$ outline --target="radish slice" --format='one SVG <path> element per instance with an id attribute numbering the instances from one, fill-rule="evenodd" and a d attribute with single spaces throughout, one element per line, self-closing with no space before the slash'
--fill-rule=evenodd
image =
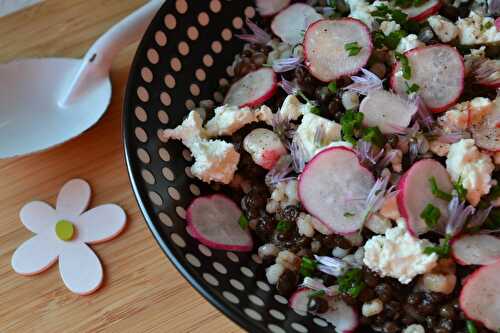
<path id="1" fill-rule="evenodd" d="M 253 246 L 253 241 L 249 230 L 243 230 L 239 224 L 239 220 L 242 215 L 241 209 L 230 199 L 222 195 L 217 194 L 209 196 L 200 197 L 194 200 L 187 209 L 187 223 L 186 231 L 203 244 L 211 248 L 233 251 L 247 252 L 252 250 Z"/>
<path id="2" fill-rule="evenodd" d="M 275 16 L 271 26 L 272 31 L 285 42 L 294 45 L 302 43 L 304 37 L 304 33 L 311 24 L 323 18 L 323 16 L 316 12 L 314 8 L 308 5 L 301 3 L 297 3 L 290 6 Z"/>
<path id="3" fill-rule="evenodd" d="M 376 90 L 370 92 L 366 98 L 361 102 L 359 111 L 364 114 L 363 125 L 369 127 L 373 127 L 377 126 L 383 134 L 389 134 L 398 132 L 397 128 L 407 128 L 411 122 L 412 116 L 417 112 L 417 106 L 409 103 L 404 99 L 399 96 L 384 90 Z"/>
<path id="4" fill-rule="evenodd" d="M 256 6 L 258 11 L 261 16 L 272 16 L 279 12 L 285 8 L 290 4 L 290 0 L 256 0 Z"/>
<path id="5" fill-rule="evenodd" d="M 435 178 L 439 189 L 450 194 L 453 187 L 446 169 L 438 161 L 430 159 L 425 159 L 417 162 L 403 175 L 398 184 L 398 193 L 397 197 L 398 205 L 401 215 L 405 218 L 408 229 L 415 237 L 428 231 L 429 229 L 425 222 L 420 216 L 422 212 L 429 203 L 440 209 L 441 215 L 440 223 L 446 221 L 448 214 L 447 208 L 448 202 L 433 195 L 431 190 L 430 181 L 431 177 Z"/>
<path id="6" fill-rule="evenodd" d="M 251 72 L 232 85 L 227 94 L 224 103 L 241 107 L 258 107 L 273 96 L 277 90 L 277 78 L 275 72 L 269 68 L 261 68 L 261 69 Z"/>
<path id="7" fill-rule="evenodd" d="M 310 25 L 305 34 L 304 43 L 304 51 L 307 65 L 311 74 L 320 80 L 326 82 L 357 73 L 367 62 L 371 54 L 373 48 L 368 27 L 359 20 L 351 18 L 344 18 L 335 20 L 321 20 Z M 361 49 L 357 55 L 349 56 L 348 52 L 345 48 L 346 44 L 356 42 Z"/>
<path id="8" fill-rule="evenodd" d="M 411 80 L 405 80 L 402 75 L 401 64 L 396 65 L 391 77 L 391 88 L 400 95 L 406 96 L 407 85 L 411 86 L 414 82 L 420 87 L 419 94 L 428 108 L 435 112 L 441 112 L 445 110 L 456 102 L 462 93 L 464 85 L 464 66 L 463 59 L 456 49 L 446 45 L 439 44 L 430 46 L 412 49 L 404 54 L 408 58 L 412 73 Z"/>
<path id="9" fill-rule="evenodd" d="M 500 239 L 491 235 L 483 234 L 478 234 L 474 235 L 466 235 L 453 240 L 452 245 L 452 253 L 457 262 L 462 265 L 488 265 L 500 259 Z"/>
<path id="10" fill-rule="evenodd" d="M 408 15 L 409 19 L 416 21 L 422 21 L 428 17 L 436 13 L 441 9 L 442 3 L 438 0 L 430 0 L 420 6 L 416 7 L 410 7 L 402 10 Z"/>
<path id="11" fill-rule="evenodd" d="M 361 166 L 355 153 L 351 150 L 344 147 L 333 147 L 324 150 L 316 155 L 308 164 L 299 178 L 298 191 L 299 198 L 307 211 L 318 219 L 329 229 L 338 234 L 349 234 L 358 230 L 363 226 L 365 209 L 365 200 L 374 184 L 374 178 L 370 171 Z"/>
<path id="12" fill-rule="evenodd" d="M 315 292 L 313 290 L 306 288 L 301 288 L 299 289 L 293 293 L 289 300 L 289 304 L 292 309 L 298 313 L 304 316 L 307 314 L 308 310 L 309 295 Z"/>
<path id="13" fill-rule="evenodd" d="M 335 331 L 339 333 L 345 333 L 354 332 L 358 324 L 358 315 L 354 309 L 350 306 L 340 299 L 336 298 L 332 298 L 329 302 L 330 310 L 324 313 L 317 316 L 326 320 L 326 321 L 335 326 Z"/>
<path id="14" fill-rule="evenodd" d="M 346 333 L 354 331 L 358 324 L 358 316 L 354 309 L 343 301 L 335 297 L 329 299 L 330 310 L 317 316 L 324 319 L 335 327 L 335 331 L 341 333 Z M 314 293 L 314 290 L 303 288 L 297 290 L 291 297 L 289 301 L 290 307 L 300 314 L 305 316 L 307 313 L 307 307 L 309 300 L 310 293 Z"/>
<path id="15" fill-rule="evenodd" d="M 481 148 L 487 150 L 494 152 L 500 152 L 500 99 L 497 98 L 494 103 L 494 107 L 492 111 L 488 114 L 480 125 L 472 128 L 473 135 L 476 145 Z"/>
<path id="16" fill-rule="evenodd" d="M 460 306 L 468 318 L 478 321 L 491 330 L 496 332 L 500 327 L 500 275 L 500 260 L 490 265 L 484 266 L 473 273 L 469 276 L 461 292 L 459 299 Z"/>
<path id="17" fill-rule="evenodd" d="M 500 60 L 494 59 L 488 59 L 479 64 L 474 70 L 474 74 L 477 81 L 480 85 L 493 89 L 500 88 Z"/>

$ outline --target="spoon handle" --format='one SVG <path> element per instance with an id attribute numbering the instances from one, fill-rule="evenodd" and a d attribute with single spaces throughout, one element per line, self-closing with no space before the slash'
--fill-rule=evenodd
<path id="1" fill-rule="evenodd" d="M 83 59 L 82 64 L 68 89 L 64 93 L 59 104 L 64 106 L 72 102 L 84 89 L 89 80 L 100 75 L 108 75 L 111 66 L 114 58 L 122 49 L 141 38 L 156 13 L 164 2 L 164 0 L 151 0 L 145 5 L 134 12 L 115 25 L 98 39 L 90 48 Z"/>

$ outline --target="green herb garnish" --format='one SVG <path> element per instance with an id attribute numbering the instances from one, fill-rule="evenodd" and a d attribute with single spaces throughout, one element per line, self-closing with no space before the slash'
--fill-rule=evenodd
<path id="1" fill-rule="evenodd" d="M 405 31 L 401 30 L 391 32 L 388 36 L 386 36 L 384 40 L 384 44 L 387 48 L 391 50 L 395 50 L 399 44 L 402 38 L 406 36 L 407 35 Z"/>
<path id="2" fill-rule="evenodd" d="M 453 199 L 452 195 L 444 191 L 443 191 L 438 187 L 437 182 L 435 177 L 432 177 L 428 179 L 431 187 L 431 191 L 434 196 L 443 200 L 450 201 Z"/>
<path id="3" fill-rule="evenodd" d="M 310 112 L 316 115 L 320 115 L 321 114 L 321 110 L 318 106 L 314 106 L 310 108 Z"/>
<path id="4" fill-rule="evenodd" d="M 410 86 L 405 80 L 406 90 L 406 94 L 409 95 L 413 93 L 415 93 L 419 91 L 420 90 L 420 86 L 418 84 L 414 83 Z"/>
<path id="5" fill-rule="evenodd" d="M 326 294 L 324 290 L 316 290 L 318 291 L 311 292 L 308 296 L 309 298 L 320 297 L 325 295 Z"/>
<path id="6" fill-rule="evenodd" d="M 451 251 L 450 240 L 451 236 L 450 235 L 446 235 L 444 240 L 442 244 L 438 246 L 434 246 L 426 247 L 424 250 L 424 254 L 431 255 L 432 253 L 436 253 L 440 258 L 445 258 L 449 257 Z"/>
<path id="7" fill-rule="evenodd" d="M 353 144 L 356 144 L 356 141 L 354 137 L 355 131 L 360 129 L 363 119 L 364 114 L 359 112 L 355 112 L 351 110 L 347 110 L 341 118 L 340 122 L 342 129 L 343 136 L 343 140 L 347 141 Z"/>
<path id="8" fill-rule="evenodd" d="M 424 220 L 428 227 L 432 229 L 437 225 L 439 220 L 441 216 L 441 213 L 439 209 L 432 204 L 430 202 L 424 209 L 421 213 L 420 216 Z"/>
<path id="9" fill-rule="evenodd" d="M 339 291 L 347 294 L 355 298 L 357 297 L 366 286 L 363 280 L 362 270 L 358 268 L 354 268 L 349 270 L 343 275 L 337 279 L 339 286 Z"/>
<path id="10" fill-rule="evenodd" d="M 308 257 L 302 257 L 301 264 L 299 272 L 301 275 L 307 277 L 307 276 L 311 276 L 314 271 L 315 271 L 317 266 L 317 262 L 315 260 Z"/>
<path id="11" fill-rule="evenodd" d="M 355 214 L 350 212 L 346 212 L 342 215 L 345 215 L 343 216 L 347 218 L 350 217 L 354 217 L 355 215 Z"/>
<path id="12" fill-rule="evenodd" d="M 326 6 L 330 7 L 334 9 L 336 8 L 336 1 L 334 0 L 327 0 L 326 2 Z"/>
<path id="13" fill-rule="evenodd" d="M 462 177 L 460 176 L 456 182 L 453 182 L 453 186 L 455 190 L 456 191 L 460 201 L 462 202 L 465 201 L 467 194 L 467 189 L 464 188 L 462 184 Z"/>
<path id="14" fill-rule="evenodd" d="M 410 80 L 412 75 L 411 72 L 411 67 L 410 67 L 408 58 L 404 55 L 398 52 L 395 52 L 395 57 L 400 63 L 402 68 L 403 74 L 403 78 L 407 80 Z"/>
<path id="15" fill-rule="evenodd" d="M 333 81 L 328 84 L 328 88 L 330 92 L 335 94 L 336 92 L 337 94 L 338 89 L 337 85 L 335 81 Z"/>
<path id="16" fill-rule="evenodd" d="M 493 28 L 493 23 L 490 21 L 488 22 L 483 25 L 482 24 L 481 31 L 484 31 L 490 29 L 492 26 Z"/>
<path id="17" fill-rule="evenodd" d="M 284 233 L 290 230 L 291 226 L 292 226 L 290 222 L 286 220 L 278 220 L 278 222 L 276 226 L 276 230 L 279 232 Z"/>
<path id="18" fill-rule="evenodd" d="M 363 135 L 362 139 L 367 142 L 369 142 L 379 147 L 383 147 L 385 143 L 385 139 L 384 136 L 378 127 L 370 127 L 363 130 Z"/>
<path id="19" fill-rule="evenodd" d="M 467 320 L 466 323 L 467 332 L 470 333 L 476 333 L 478 332 L 474 322 L 470 320 Z"/>
<path id="20" fill-rule="evenodd" d="M 359 46 L 358 42 L 354 41 L 356 42 L 347 43 L 344 45 L 344 49 L 347 51 L 349 56 L 355 56 L 359 54 L 362 48 L 363 47 Z"/>
<path id="21" fill-rule="evenodd" d="M 239 219 L 238 222 L 241 229 L 246 230 L 248 228 L 249 222 L 247 218 L 244 214 L 242 214 Z"/>

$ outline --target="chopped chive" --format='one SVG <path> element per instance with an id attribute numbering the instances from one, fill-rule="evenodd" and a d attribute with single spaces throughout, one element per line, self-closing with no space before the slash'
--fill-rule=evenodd
<path id="1" fill-rule="evenodd" d="M 465 201 L 467 194 L 467 189 L 464 188 L 462 184 L 462 176 L 460 176 L 456 182 L 453 182 L 453 186 L 455 190 L 456 191 L 460 201 L 462 202 Z"/>
<path id="2" fill-rule="evenodd" d="M 283 233 L 287 232 L 291 228 L 291 224 L 289 221 L 283 220 L 278 220 L 278 222 L 276 228 L 277 231 Z"/>
<path id="3" fill-rule="evenodd" d="M 405 55 L 398 52 L 395 52 L 395 57 L 401 64 L 402 69 L 403 73 L 403 78 L 407 80 L 410 80 L 412 75 L 411 73 L 411 69 L 408 58 Z"/>
<path id="4" fill-rule="evenodd" d="M 355 216 L 355 214 L 350 212 L 346 212 L 342 215 L 344 215 L 344 217 L 351 217 Z"/>
<path id="5" fill-rule="evenodd" d="M 429 203 L 420 214 L 420 217 L 424 220 L 428 227 L 432 229 L 437 226 L 439 220 L 441 216 L 441 212 L 440 212 L 439 208 L 435 207 L 433 204 Z"/>
<path id="6" fill-rule="evenodd" d="M 470 320 L 467 320 L 466 323 L 467 332 L 470 333 L 476 333 L 478 332 L 474 322 Z"/>
<path id="7" fill-rule="evenodd" d="M 444 240 L 442 244 L 437 246 L 430 246 L 425 248 L 423 252 L 428 255 L 435 253 L 441 258 L 445 258 L 449 257 L 451 251 L 450 240 L 451 236 L 447 235 Z"/>
<path id="8" fill-rule="evenodd" d="M 321 114 L 321 110 L 318 106 L 314 106 L 310 108 L 310 112 L 316 115 L 320 115 Z"/>
<path id="9" fill-rule="evenodd" d="M 340 123 L 342 128 L 343 140 L 350 142 L 355 145 L 356 140 L 354 137 L 355 131 L 360 129 L 363 120 L 364 114 L 359 112 L 355 112 L 351 110 L 347 110 L 341 118 Z"/>
<path id="10" fill-rule="evenodd" d="M 244 214 L 242 214 L 239 219 L 238 222 L 241 229 L 246 230 L 248 228 L 249 222 L 247 218 Z"/>
<path id="11" fill-rule="evenodd" d="M 365 141 L 369 142 L 379 147 L 383 147 L 385 143 L 385 139 L 384 136 L 378 127 L 374 126 L 376 127 L 370 127 L 363 130 L 363 135 L 362 139 Z"/>
<path id="12" fill-rule="evenodd" d="M 344 293 L 356 298 L 366 286 L 363 280 L 362 270 L 358 268 L 354 268 L 349 270 L 343 275 L 337 279 L 339 286 L 339 290 Z"/>
<path id="13" fill-rule="evenodd" d="M 315 291 L 309 294 L 308 297 L 311 298 L 323 296 L 326 294 L 324 290 L 319 290 Z"/>
<path id="14" fill-rule="evenodd" d="M 410 86 L 405 80 L 406 90 L 406 94 L 409 95 L 413 93 L 415 93 L 419 91 L 420 90 L 420 86 L 418 84 L 414 83 Z"/>
<path id="15" fill-rule="evenodd" d="M 438 187 L 437 182 L 435 177 L 432 177 L 428 179 L 431 187 L 431 191 L 434 196 L 441 199 L 448 201 L 451 201 L 453 197 L 452 196 L 452 195 L 443 191 Z"/>
<path id="16" fill-rule="evenodd" d="M 308 277 L 306 276 L 311 276 L 316 269 L 317 265 L 317 263 L 315 260 L 308 257 L 302 257 L 301 264 L 299 271 L 299 273 L 303 276 Z"/>
<path id="17" fill-rule="evenodd" d="M 358 43 L 356 40 L 355 42 L 347 43 L 344 45 L 344 49 L 347 51 L 349 56 L 355 56 L 359 54 L 362 48 Z"/>
<path id="18" fill-rule="evenodd" d="M 338 89 L 337 87 L 337 83 L 334 81 L 333 81 L 328 84 L 328 88 L 331 93 L 337 93 Z"/>

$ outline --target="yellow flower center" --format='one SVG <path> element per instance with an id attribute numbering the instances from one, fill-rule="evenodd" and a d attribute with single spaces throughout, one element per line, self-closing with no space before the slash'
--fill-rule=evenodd
<path id="1" fill-rule="evenodd" d="M 61 220 L 56 223 L 55 229 L 56 233 L 56 234 L 59 239 L 64 241 L 68 241 L 72 239 L 74 235 L 75 231 L 75 229 L 74 225 L 70 222 L 66 220 Z"/>

